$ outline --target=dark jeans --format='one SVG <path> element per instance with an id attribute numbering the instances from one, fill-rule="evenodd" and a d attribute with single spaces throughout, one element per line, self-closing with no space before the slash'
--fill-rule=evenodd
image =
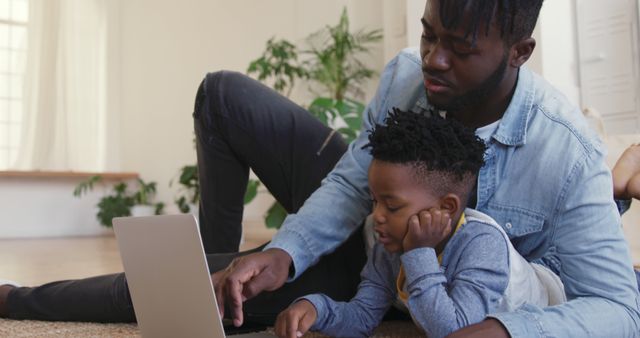
<path id="1" fill-rule="evenodd" d="M 295 214 L 346 150 L 346 145 L 338 134 L 334 134 L 306 111 L 263 85 L 241 74 L 230 72 L 209 73 L 198 89 L 193 117 L 196 131 L 199 176 L 201 187 L 200 220 L 201 232 L 210 272 L 214 272 L 224 268 L 236 257 L 247 253 L 237 253 L 242 230 L 243 197 L 251 168 L 277 200 L 291 213 Z M 124 273 L 77 280 L 55 282 L 32 288 L 17 288 L 10 292 L 7 303 L 10 318 L 52 320 L 110 322 L 127 322 L 136 320 Z M 354 296 L 360 280 L 359 274 L 366 260 L 361 228 L 335 251 L 325 256 L 296 280 L 273 292 L 264 292 L 245 303 L 244 309 L 247 320 L 271 325 L 277 314 L 296 298 L 309 293 L 324 293 L 337 300 L 347 300 Z"/>

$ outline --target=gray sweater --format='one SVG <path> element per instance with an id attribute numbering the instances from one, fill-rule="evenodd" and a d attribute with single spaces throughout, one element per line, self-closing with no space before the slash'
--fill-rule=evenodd
<path id="1" fill-rule="evenodd" d="M 443 337 L 452 332 L 465 326 L 482 321 L 488 314 L 499 310 L 509 283 L 510 274 L 508 241 L 496 227 L 482 222 L 467 220 L 452 237 L 444 249 L 440 266 L 433 248 L 418 248 L 402 254 L 389 254 L 381 244 L 376 244 L 361 274 L 362 280 L 356 296 L 350 302 L 336 302 L 321 293 L 302 297 L 313 303 L 319 315 L 311 329 L 333 336 L 348 337 L 358 337 L 369 336 L 397 297 L 396 282 L 401 265 L 406 273 L 406 290 L 409 294 L 407 306 L 416 324 L 422 327 L 429 337 Z"/>

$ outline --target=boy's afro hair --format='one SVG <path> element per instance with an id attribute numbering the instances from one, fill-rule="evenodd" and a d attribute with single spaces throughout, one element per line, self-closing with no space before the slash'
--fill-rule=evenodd
<path id="1" fill-rule="evenodd" d="M 373 131 L 370 131 L 369 143 L 362 148 L 371 147 L 370 152 L 374 158 L 386 162 L 402 164 L 410 164 L 420 169 L 430 171 L 436 171 L 462 182 L 469 173 L 475 178 L 484 163 L 484 154 L 486 147 L 483 141 L 475 135 L 474 130 L 466 127 L 452 119 L 446 119 L 436 115 L 431 117 L 394 108 L 385 121 L 385 125 L 376 125 Z"/>

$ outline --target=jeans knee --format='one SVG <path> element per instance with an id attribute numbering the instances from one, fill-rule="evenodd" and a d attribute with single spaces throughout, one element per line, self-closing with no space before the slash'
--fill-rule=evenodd
<path id="1" fill-rule="evenodd" d="M 211 123 L 211 114 L 225 114 L 223 106 L 226 101 L 234 97 L 234 91 L 237 87 L 238 80 L 245 77 L 243 74 L 231 71 L 222 70 L 217 72 L 207 73 L 198 88 L 195 101 L 193 115 L 194 119 L 200 119 L 204 118 L 207 125 Z"/>
<path id="2" fill-rule="evenodd" d="M 193 115 L 196 131 L 196 133 L 215 134 L 220 133 L 220 128 L 225 128 L 220 125 L 221 120 L 230 116 L 238 106 L 243 106 L 247 95 L 246 91 L 250 84 L 256 81 L 243 74 L 232 71 L 223 70 L 215 72 L 208 73 L 200 84 L 196 96 Z"/>

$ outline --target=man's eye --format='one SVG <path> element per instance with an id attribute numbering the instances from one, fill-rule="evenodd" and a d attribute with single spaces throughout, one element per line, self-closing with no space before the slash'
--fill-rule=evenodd
<path id="1" fill-rule="evenodd" d="M 435 35 L 429 32 L 424 32 L 424 30 L 421 36 L 421 39 L 425 41 L 430 42 L 432 43 L 436 41 L 437 39 Z"/>
<path id="2" fill-rule="evenodd" d="M 475 50 L 472 46 L 467 43 L 459 43 L 455 42 L 453 43 L 452 44 L 452 48 L 453 52 L 459 55 L 466 55 L 470 54 Z"/>

